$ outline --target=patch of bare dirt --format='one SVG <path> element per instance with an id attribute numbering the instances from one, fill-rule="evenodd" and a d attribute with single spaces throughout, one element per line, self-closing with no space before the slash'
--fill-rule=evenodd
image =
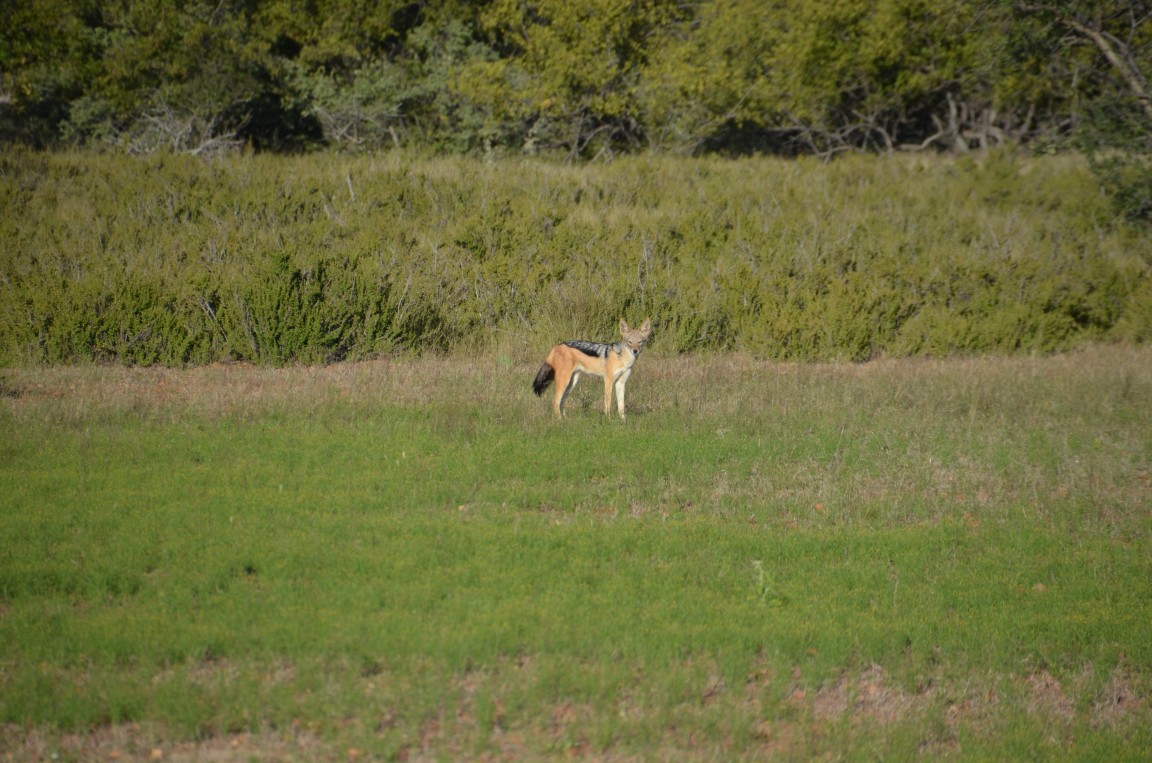
<path id="1" fill-rule="evenodd" d="M 1033 712 L 1037 712 L 1054 718 L 1065 723 L 1071 722 L 1075 716 L 1075 708 L 1074 704 L 1067 694 L 1061 682 L 1044 669 L 1027 677 L 1026 681 L 1030 690 L 1030 702 L 1029 709 Z"/>
<path id="2" fill-rule="evenodd" d="M 1142 714 L 1146 716 L 1152 715 L 1152 706 L 1147 695 L 1142 692 L 1135 678 L 1122 666 L 1118 666 L 1112 673 L 1108 682 L 1098 696 L 1091 710 L 1091 722 L 1093 726 L 1114 728 Z"/>
<path id="3" fill-rule="evenodd" d="M 164 761 L 170 763 L 238 763 L 242 761 L 257 761 L 334 760 L 340 757 L 337 752 L 310 734 L 295 730 L 289 733 L 267 732 L 234 734 L 187 742 L 174 743 L 166 741 L 163 729 L 139 724 L 123 724 L 100 727 L 89 732 L 58 735 L 34 730 L 28 731 L 14 724 L 0 725 L 0 759 L 7 761 L 45 761 L 64 760 L 87 761 Z"/>
<path id="4" fill-rule="evenodd" d="M 931 701 L 929 694 L 913 695 L 896 686 L 891 685 L 884 670 L 874 664 L 856 678 L 841 676 L 837 682 L 816 691 L 810 702 L 814 716 L 820 720 L 829 720 L 849 716 L 853 722 L 864 721 L 887 725 L 901 721 L 912 713 L 924 710 Z"/>

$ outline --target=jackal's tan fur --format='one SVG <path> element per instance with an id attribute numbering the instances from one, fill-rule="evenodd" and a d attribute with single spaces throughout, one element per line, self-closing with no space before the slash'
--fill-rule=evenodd
<path id="1" fill-rule="evenodd" d="M 563 418 L 562 404 L 582 373 L 604 378 L 605 385 L 604 402 L 604 415 L 610 415 L 613 388 L 615 387 L 618 411 L 621 418 L 625 418 L 625 387 L 633 366 L 648 340 L 651 329 L 650 319 L 646 319 L 639 329 L 631 329 L 622 318 L 620 324 L 622 340 L 613 344 L 574 340 L 561 343 L 552 347 L 533 384 L 533 390 L 538 397 L 553 379 L 556 385 L 553 407 L 556 418 Z"/>

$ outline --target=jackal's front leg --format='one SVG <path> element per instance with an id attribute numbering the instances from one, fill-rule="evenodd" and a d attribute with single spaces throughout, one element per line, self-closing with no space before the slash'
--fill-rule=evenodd
<path id="1" fill-rule="evenodd" d="M 611 407 L 613 382 L 609 374 L 605 373 L 604 379 L 605 383 L 604 408 L 604 412 L 607 417 L 611 414 Z"/>
<path id="2" fill-rule="evenodd" d="M 625 405 L 625 388 L 628 374 L 624 373 L 615 381 L 615 388 L 617 404 L 621 420 L 626 418 Z"/>

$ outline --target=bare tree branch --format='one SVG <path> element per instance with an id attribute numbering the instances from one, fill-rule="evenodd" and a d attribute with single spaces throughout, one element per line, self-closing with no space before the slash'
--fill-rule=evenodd
<path id="1" fill-rule="evenodd" d="M 1130 48 L 1121 40 L 1104 29 L 1102 19 L 1098 16 L 1093 23 L 1072 15 L 1055 5 L 1039 4 L 1019 4 L 1018 8 L 1023 11 L 1049 14 L 1061 24 L 1092 43 L 1120 75 L 1140 103 L 1146 115 L 1152 120 L 1152 94 L 1149 89 L 1149 84 Z"/>

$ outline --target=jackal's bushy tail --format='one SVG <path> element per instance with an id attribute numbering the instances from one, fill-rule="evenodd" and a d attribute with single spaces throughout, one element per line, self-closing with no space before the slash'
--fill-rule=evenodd
<path id="1" fill-rule="evenodd" d="M 545 388 L 554 380 L 555 372 L 552 366 L 545 362 L 540 368 L 536 376 L 532 386 L 534 392 L 537 396 L 541 396 Z"/>

